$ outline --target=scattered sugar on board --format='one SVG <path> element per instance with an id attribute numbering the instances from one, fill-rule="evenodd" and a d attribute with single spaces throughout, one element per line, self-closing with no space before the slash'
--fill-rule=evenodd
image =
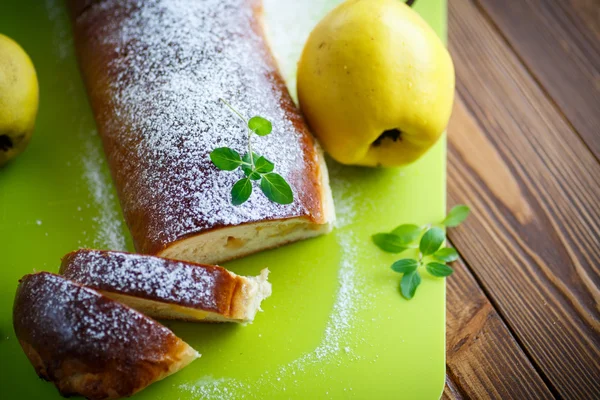
<path id="1" fill-rule="evenodd" d="M 299 376 L 312 372 L 320 373 L 326 364 L 340 362 L 340 355 L 346 359 L 356 357 L 352 351 L 351 343 L 355 343 L 357 338 L 351 337 L 355 328 L 356 313 L 361 309 L 368 306 L 369 295 L 360 289 L 362 278 L 355 262 L 356 257 L 357 239 L 350 229 L 344 229 L 355 220 L 357 204 L 356 195 L 348 181 L 344 179 L 340 166 L 334 163 L 329 166 L 330 178 L 335 204 L 337 217 L 335 234 L 342 253 L 338 273 L 339 287 L 331 314 L 326 325 L 321 343 L 313 351 L 298 358 L 274 371 L 266 371 L 257 379 L 247 382 L 232 378 L 213 378 L 207 375 L 193 384 L 186 383 L 178 386 L 178 389 L 191 393 L 198 399 L 228 399 L 232 397 L 231 392 L 245 399 L 245 392 L 250 399 L 264 389 L 279 385 L 281 390 L 285 391 L 286 387 L 282 386 L 281 379 L 290 375 Z M 303 44 L 315 23 L 339 1 L 323 0 L 313 0 L 308 4 L 291 0 L 263 0 L 266 17 L 266 27 L 270 44 L 275 54 L 290 91 L 295 94 L 295 78 L 296 66 Z M 294 385 L 303 380 L 296 379 Z"/>
<path id="2" fill-rule="evenodd" d="M 84 173 L 84 177 L 88 185 L 92 198 L 98 209 L 99 215 L 93 217 L 97 235 L 93 242 L 94 247 L 115 250 L 126 250 L 126 244 L 122 224 L 117 211 L 117 206 L 110 177 L 103 170 L 105 161 L 97 142 L 93 141 L 91 136 L 96 136 L 95 132 L 84 136 L 84 143 L 85 151 L 82 155 L 81 161 L 83 166 Z"/>
<path id="3" fill-rule="evenodd" d="M 78 128 L 77 137 L 83 148 L 79 161 L 83 170 L 83 179 L 97 210 L 97 214 L 91 218 L 96 234 L 89 243 L 79 242 L 83 246 L 105 248 L 116 250 L 124 250 L 126 246 L 124 232 L 118 212 L 118 204 L 113 194 L 112 183 L 105 166 L 106 163 L 95 131 L 90 132 L 82 128 Z M 70 23 L 63 0 L 45 0 L 45 7 L 48 18 L 52 25 L 53 45 L 53 50 L 56 62 L 60 64 L 67 62 L 74 57 L 72 36 L 70 32 Z M 70 79 L 65 90 L 75 93 L 74 83 Z M 66 165 L 71 165 L 70 160 Z M 81 207 L 76 207 L 79 212 Z"/>
<path id="4" fill-rule="evenodd" d="M 231 398 L 231 393 L 241 397 L 256 398 L 254 394 L 263 393 L 263 389 L 276 386 L 285 391 L 282 380 L 290 375 L 299 376 L 310 373 L 323 374 L 323 368 L 328 364 L 335 363 L 339 364 L 344 360 L 359 358 L 352 351 L 352 343 L 356 343 L 357 338 L 352 336 L 356 329 L 356 313 L 367 306 L 367 294 L 362 291 L 360 283 L 363 279 L 355 263 L 358 240 L 350 230 L 338 225 L 338 230 L 332 234 L 337 236 L 341 254 L 338 276 L 339 286 L 333 308 L 326 325 L 321 342 L 313 351 L 305 354 L 274 371 L 266 371 L 258 378 L 249 382 L 231 378 L 213 378 L 207 375 L 194 383 L 180 384 L 177 388 L 192 394 L 196 399 L 208 398 L 218 400 Z M 335 176 L 340 167 L 333 165 L 331 177 L 331 182 L 337 214 L 345 217 L 340 221 L 344 226 L 350 224 L 356 215 L 355 210 L 358 205 L 348 182 Z M 302 379 L 296 379 L 293 384 L 297 385 L 302 383 Z"/>

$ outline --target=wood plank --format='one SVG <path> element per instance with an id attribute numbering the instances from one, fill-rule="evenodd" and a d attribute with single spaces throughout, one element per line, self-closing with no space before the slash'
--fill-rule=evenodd
<path id="1" fill-rule="evenodd" d="M 444 388 L 444 390 L 442 394 L 441 400 L 461 400 L 465 398 L 460 392 L 458 388 L 454 382 L 447 375 L 446 378 L 446 384 Z"/>
<path id="2" fill-rule="evenodd" d="M 447 385 L 444 396 L 455 399 L 468 398 L 479 399 L 483 398 L 496 399 L 552 399 L 553 395 L 543 381 L 465 265 L 460 259 L 452 265 L 456 272 L 447 280 Z"/>
<path id="3" fill-rule="evenodd" d="M 600 37 L 600 3 L 596 0 L 570 0 L 557 3 L 564 8 L 568 8 L 578 16 L 585 23 L 585 27 L 594 33 L 595 35 Z"/>
<path id="4" fill-rule="evenodd" d="M 595 0 L 596 12 L 592 11 L 593 5 L 585 0 L 528 0 L 505 2 L 494 0 L 476 0 L 482 9 L 492 20 L 533 75 L 540 83 L 594 153 L 600 159 L 600 39 L 597 29 L 600 19 L 600 3 Z M 595 24 L 589 19 L 590 15 L 598 18 Z"/>
<path id="5" fill-rule="evenodd" d="M 468 203 L 475 212 L 466 223 L 450 232 L 450 238 L 458 248 L 492 302 L 553 392 L 564 398 L 600 398 L 600 268 L 600 165 L 538 85 L 490 23 L 469 0 L 450 0 L 449 5 L 449 42 L 456 66 L 458 91 L 485 134 L 485 141 L 492 145 L 477 150 L 487 154 L 496 153 L 515 180 L 523 197 L 518 203 L 527 202 L 532 215 L 524 221 L 514 214 L 514 210 L 495 194 L 499 191 L 492 186 L 502 183 L 485 178 L 484 170 L 497 168 L 494 162 L 473 167 L 461 154 L 460 144 L 450 140 L 448 174 L 449 203 Z M 476 130 L 468 135 L 481 134 Z"/>

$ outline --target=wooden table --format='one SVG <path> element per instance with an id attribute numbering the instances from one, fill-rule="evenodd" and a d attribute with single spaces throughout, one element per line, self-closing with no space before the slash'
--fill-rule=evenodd
<path id="1" fill-rule="evenodd" d="M 449 130 L 448 173 L 448 204 L 469 203 L 473 212 L 467 222 L 449 233 L 451 244 L 457 248 L 462 258 L 453 276 L 448 279 L 447 384 L 443 398 L 600 399 L 600 10 L 600 0 L 449 0 L 449 45 L 456 66 L 457 100 Z"/>

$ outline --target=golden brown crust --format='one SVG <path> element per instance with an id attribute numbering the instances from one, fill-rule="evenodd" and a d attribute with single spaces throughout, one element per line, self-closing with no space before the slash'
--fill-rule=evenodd
<path id="1" fill-rule="evenodd" d="M 114 301 L 93 290 L 50 273 L 42 272 L 23 277 L 17 290 L 13 310 L 13 322 L 16 335 L 24 351 L 40 377 L 53 383 L 64 396 L 80 394 L 90 399 L 111 399 L 131 395 L 157 380 L 161 379 L 186 365 L 196 357 L 197 353 L 162 325 L 130 308 Z"/>
<path id="2" fill-rule="evenodd" d="M 238 313 L 233 313 L 234 299 L 239 299 L 238 291 L 243 287 L 247 278 L 236 275 L 219 266 L 197 264 L 144 255 L 112 251 L 81 249 L 64 256 L 59 270 L 62 275 L 69 279 L 96 290 L 181 306 L 218 314 L 225 318 L 238 318 Z"/>
<path id="3" fill-rule="evenodd" d="M 252 0 L 191 1 L 184 7 L 186 16 L 211 15 L 209 23 L 182 16 L 161 1 L 144 2 L 104 0 L 86 8 L 76 1 L 71 2 L 76 48 L 81 68 L 122 208 L 137 251 L 147 254 L 158 254 L 175 242 L 221 228 L 263 221 L 303 218 L 319 225 L 330 221 L 324 209 L 321 161 L 315 142 L 287 90 L 266 42 L 260 21 L 260 2 Z M 247 113 L 259 111 L 273 121 L 274 134 L 263 140 L 280 140 L 272 148 L 263 150 L 292 186 L 295 196 L 294 204 L 283 206 L 267 201 L 262 194 L 253 195 L 245 205 L 238 207 L 231 205 L 229 192 L 238 175 L 218 170 L 209 161 L 208 154 L 218 143 L 242 150 L 247 137 L 233 116 L 218 101 L 219 94 L 237 101 L 250 103 Z M 179 109 L 192 108 L 191 113 L 179 115 L 168 109 L 173 102 L 164 86 L 180 81 L 186 82 L 175 89 L 177 99 L 182 99 Z M 226 68 L 231 68 L 224 78 L 210 79 Z M 175 138 L 164 149 L 164 136 Z M 208 70 L 208 74 L 197 77 L 191 73 Z M 172 39 L 179 31 L 191 34 Z M 153 81 L 145 85 L 145 76 L 154 76 Z M 196 82 L 204 79 L 210 90 Z M 237 67 L 241 55 L 248 60 Z M 170 79 L 161 87 L 162 78 L 168 75 Z M 138 96 L 141 90 L 152 102 Z M 178 137 L 180 126 L 186 127 Z"/>

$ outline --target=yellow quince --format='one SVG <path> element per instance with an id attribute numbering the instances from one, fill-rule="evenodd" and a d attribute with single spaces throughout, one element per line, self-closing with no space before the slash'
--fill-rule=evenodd
<path id="1" fill-rule="evenodd" d="M 30 140 L 33 131 L 38 109 L 39 91 L 36 72 L 30 58 L 18 44 L 7 36 L 0 34 L 0 167 L 21 153 L 26 147 Z"/>
<path id="2" fill-rule="evenodd" d="M 325 149 L 333 158 L 342 163 L 369 166 L 399 166 L 413 162 L 435 144 L 448 124 L 454 96 L 454 67 L 450 56 L 443 43 L 432 29 L 416 12 L 399 0 L 348 0 L 329 13 L 313 30 L 306 43 L 298 66 L 297 83 L 300 106 L 311 128 Z"/>

